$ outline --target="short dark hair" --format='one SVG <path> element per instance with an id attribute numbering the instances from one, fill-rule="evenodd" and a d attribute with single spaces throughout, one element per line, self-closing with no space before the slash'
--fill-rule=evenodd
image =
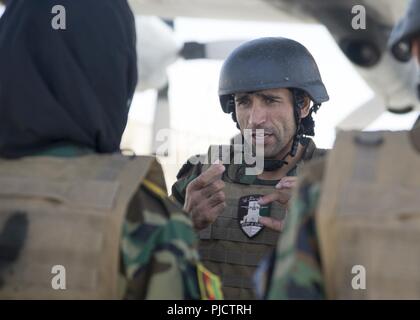
<path id="1" fill-rule="evenodd" d="M 319 107 L 319 105 L 311 105 L 309 113 L 306 117 L 301 119 L 301 125 L 303 129 L 303 134 L 309 136 L 314 136 L 315 134 L 314 130 L 315 124 L 314 119 L 313 121 L 312 113 L 317 111 Z M 294 108 L 298 108 L 299 109 L 303 107 L 305 103 L 305 101 L 308 97 L 312 102 L 312 100 L 308 94 L 304 91 L 300 89 L 290 88 L 292 89 L 289 89 L 292 93 L 294 101 L 293 102 Z"/>

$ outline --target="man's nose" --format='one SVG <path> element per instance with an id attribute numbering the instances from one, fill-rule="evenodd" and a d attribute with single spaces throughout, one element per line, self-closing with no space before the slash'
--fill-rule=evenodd
<path id="1" fill-rule="evenodd" d="M 249 120 L 249 125 L 252 127 L 257 127 L 265 123 L 267 119 L 267 114 L 266 110 L 257 99 L 253 104 L 251 110 Z"/>

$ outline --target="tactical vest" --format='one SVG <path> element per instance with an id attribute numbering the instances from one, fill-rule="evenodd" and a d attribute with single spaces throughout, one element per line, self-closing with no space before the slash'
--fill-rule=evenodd
<path id="1" fill-rule="evenodd" d="M 248 198 L 251 196 L 266 195 L 274 192 L 274 186 L 242 184 L 236 181 L 234 177 L 229 176 L 230 165 L 222 179 L 225 183 L 226 208 L 218 217 L 215 222 L 205 229 L 199 232 L 199 250 L 202 261 L 207 268 L 221 278 L 224 299 L 255 299 L 253 276 L 260 261 L 274 249 L 278 241 L 279 233 L 264 227 L 260 232 L 251 238 L 240 226 L 240 222 L 244 220 L 244 215 L 252 211 L 252 203 L 257 197 Z M 274 201 L 269 207 L 269 216 L 282 220 L 286 217 L 287 208 Z M 211 153 L 211 146 L 208 153 L 209 163 L 214 163 L 214 157 Z M 205 165 L 201 171 L 205 171 L 210 165 Z M 307 159 L 313 156 L 314 150 L 312 150 Z M 223 163 L 230 163 L 226 158 Z M 229 148 L 229 146 L 221 146 L 220 148 Z M 317 151 L 317 155 L 321 155 L 321 151 Z M 303 163 L 298 164 L 298 170 Z"/>
<path id="2" fill-rule="evenodd" d="M 0 160 L 0 299 L 118 299 L 119 249 L 121 228 L 130 201 L 140 186 L 149 169 L 161 172 L 160 165 L 151 157 L 126 157 L 119 155 L 90 155 L 74 158 L 29 157 L 18 160 Z"/>
<path id="3" fill-rule="evenodd" d="M 326 165 L 322 187 L 322 193 L 317 211 L 317 225 L 327 296 L 333 299 L 420 299 L 420 291 L 420 150 L 415 150 L 408 132 L 342 132 L 338 134 L 335 146 L 331 152 Z"/>

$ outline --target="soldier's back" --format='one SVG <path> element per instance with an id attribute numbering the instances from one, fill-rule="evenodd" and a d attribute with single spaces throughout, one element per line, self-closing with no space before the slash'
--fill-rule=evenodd
<path id="1" fill-rule="evenodd" d="M 419 298 L 420 278 L 417 267 L 420 260 L 417 248 L 419 228 L 417 221 L 420 205 L 419 199 L 420 181 L 419 171 L 420 165 L 420 130 L 416 126 L 412 131 L 392 132 L 339 132 L 335 146 L 324 165 L 320 175 L 314 174 L 316 164 L 308 165 L 302 178 L 285 229 L 282 241 L 278 244 L 271 281 L 267 296 L 271 298 L 303 298 L 326 297 L 334 299 L 386 299 Z"/>
<path id="2" fill-rule="evenodd" d="M 188 218 L 179 208 L 166 198 L 163 176 L 160 166 L 153 157 L 125 157 L 121 155 L 98 155 L 92 154 L 73 158 L 44 157 L 29 157 L 13 160 L 0 160 L 0 222 L 2 232 L 0 243 L 2 250 L 0 274 L 2 284 L 0 294 L 1 298 L 91 299 L 104 298 L 199 299 L 206 293 L 205 289 L 200 292 L 197 279 L 198 257 L 195 248 L 195 236 Z"/>

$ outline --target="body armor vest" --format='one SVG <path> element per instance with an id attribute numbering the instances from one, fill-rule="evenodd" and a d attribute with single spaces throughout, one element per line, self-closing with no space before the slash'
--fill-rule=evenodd
<path id="1" fill-rule="evenodd" d="M 0 160 L 0 298 L 5 299 L 114 299 L 118 298 L 119 251 L 121 228 L 130 201 L 140 186 L 147 172 L 158 163 L 151 157 L 138 157 L 130 158 L 119 155 L 91 155 L 75 158 L 29 157 L 18 160 Z M 65 273 L 65 284 L 61 283 L 59 289 L 54 288 L 54 277 L 59 275 L 58 270 Z"/>
<path id="2" fill-rule="evenodd" d="M 274 192 L 274 185 L 269 186 L 263 185 L 251 185 L 238 182 L 233 173 L 232 166 L 229 166 L 222 178 L 225 183 L 226 208 L 218 217 L 214 223 L 205 229 L 199 232 L 200 241 L 199 250 L 202 261 L 209 270 L 220 276 L 225 299 L 255 299 L 253 277 L 258 265 L 264 257 L 271 253 L 277 244 L 279 233 L 264 227 L 253 237 L 254 232 L 260 228 L 252 222 L 252 215 L 258 212 L 262 215 L 267 214 L 272 217 L 283 220 L 288 209 L 277 202 L 272 203 L 267 207 L 258 207 L 254 210 L 258 197 Z M 212 146 L 207 156 L 207 163 L 214 163 L 216 157 L 211 154 Z M 231 147 L 227 146 L 220 146 L 219 154 L 228 154 L 220 149 Z M 222 158 L 223 163 L 230 163 L 231 158 L 227 160 Z M 312 150 L 308 158 L 312 157 L 316 151 Z M 204 165 L 202 171 L 206 170 L 210 165 Z M 298 164 L 298 170 L 302 164 Z M 249 227 L 242 227 L 249 224 Z M 230 157 L 234 157 L 231 152 Z"/>
<path id="3" fill-rule="evenodd" d="M 317 225 L 327 297 L 334 299 L 420 299 L 420 252 L 419 248 L 420 234 L 420 150 L 415 150 L 413 141 L 410 141 L 410 132 L 343 132 L 338 134 L 336 144 L 327 161 L 319 206 L 317 210 Z"/>

